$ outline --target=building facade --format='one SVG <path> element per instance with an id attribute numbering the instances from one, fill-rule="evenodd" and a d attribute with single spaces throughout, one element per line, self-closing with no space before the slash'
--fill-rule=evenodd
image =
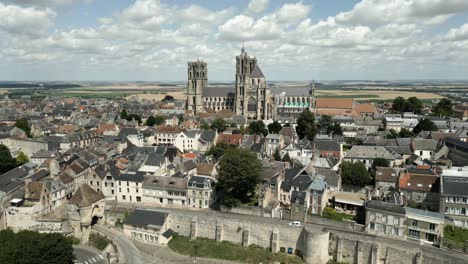
<path id="1" fill-rule="evenodd" d="M 274 87 L 270 88 L 266 83 L 266 79 L 258 64 L 256 57 L 248 55 L 243 47 L 240 55 L 236 56 L 236 66 L 235 83 L 234 87 L 227 85 L 220 85 L 208 87 L 207 70 L 207 63 L 198 61 L 188 63 L 187 102 L 187 110 L 191 110 L 195 115 L 208 109 L 213 111 L 230 110 L 239 115 L 252 120 L 261 120 L 274 119 L 283 123 L 294 122 L 297 117 L 303 110 L 307 109 L 312 111 L 315 104 L 313 97 L 313 86 L 293 87 Z"/>

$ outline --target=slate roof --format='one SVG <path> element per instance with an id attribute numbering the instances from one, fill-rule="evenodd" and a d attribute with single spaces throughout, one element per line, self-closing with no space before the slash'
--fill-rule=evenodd
<path id="1" fill-rule="evenodd" d="M 155 227 L 162 227 L 164 224 L 168 215 L 167 213 L 160 212 L 156 211 L 140 209 L 135 209 L 133 213 L 132 213 L 125 219 L 124 224 L 148 228 Z"/>
<path id="2" fill-rule="evenodd" d="M 168 239 L 174 235 L 177 234 L 176 232 L 169 228 L 170 229 L 168 229 L 161 235 L 164 237 Z"/>
<path id="3" fill-rule="evenodd" d="M 335 140 L 317 140 L 315 141 L 316 147 L 317 149 L 321 151 L 340 151 L 340 144 Z"/>
<path id="4" fill-rule="evenodd" d="M 375 181 L 384 182 L 396 183 L 398 179 L 398 175 L 394 168 L 388 167 L 376 167 L 376 170 Z"/>
<path id="5" fill-rule="evenodd" d="M 202 130 L 200 137 L 200 139 L 201 139 L 206 142 L 213 142 L 216 136 L 216 131 L 214 130 Z"/>
<path id="6" fill-rule="evenodd" d="M 44 178 L 48 176 L 49 174 L 50 173 L 46 170 L 44 169 L 40 169 L 42 170 L 39 170 L 30 176 L 31 181 L 39 181 Z"/>
<path id="7" fill-rule="evenodd" d="M 329 186 L 338 186 L 340 178 L 340 177 L 336 171 L 334 171 L 327 169 L 319 169 L 321 168 L 317 169 L 317 175 L 325 177 L 325 180 Z"/>
<path id="8" fill-rule="evenodd" d="M 405 211 L 404 207 L 401 206 L 396 204 L 383 202 L 379 201 L 368 201 L 366 205 L 366 209 L 370 209 L 377 210 L 385 212 L 388 212 L 396 214 L 405 215 Z"/>
<path id="9" fill-rule="evenodd" d="M 139 182 L 143 182 L 145 177 L 144 178 L 145 174 L 142 172 L 137 172 L 134 174 L 125 173 L 123 174 L 114 176 L 115 180 L 122 181 Z"/>
<path id="10" fill-rule="evenodd" d="M 187 188 L 187 179 L 185 178 L 178 177 L 156 176 L 150 176 L 146 178 L 143 184 L 143 186 L 146 188 L 166 189 L 175 190 L 186 190 Z"/>
<path id="11" fill-rule="evenodd" d="M 28 172 L 22 168 L 21 167 L 17 167 L 5 173 L 0 175 L 0 189 L 1 191 L 5 191 L 9 189 L 7 186 L 11 184 L 13 181 L 25 178 L 27 176 Z M 8 189 L 3 189 L 6 188 Z"/>
<path id="12" fill-rule="evenodd" d="M 74 204 L 79 206 L 80 207 L 84 207 L 89 206 L 98 201 L 104 199 L 104 195 L 100 191 L 96 191 L 89 186 L 88 184 L 84 183 L 75 191 L 75 192 L 72 197 L 68 202 L 70 204 Z"/>
<path id="13" fill-rule="evenodd" d="M 250 78 L 265 78 L 261 70 L 258 65 L 259 64 L 255 64 L 255 66 L 250 74 Z"/>
<path id="14" fill-rule="evenodd" d="M 458 176 L 460 177 L 454 176 L 441 175 L 441 194 L 445 196 L 461 196 L 468 197 L 468 177 Z"/>
<path id="15" fill-rule="evenodd" d="M 211 181 L 209 178 L 201 176 L 193 176 L 189 179 L 188 184 L 189 187 L 204 188 L 205 184 L 206 184 Z"/>
<path id="16" fill-rule="evenodd" d="M 348 151 L 345 157 L 345 158 L 366 159 L 384 158 L 388 160 L 395 160 L 395 158 L 388 150 L 388 149 L 382 146 L 371 146 L 355 145 Z"/>
<path id="17" fill-rule="evenodd" d="M 164 156 L 160 154 L 150 154 L 146 160 L 145 165 L 148 166 L 161 166 L 164 160 Z"/>
<path id="18" fill-rule="evenodd" d="M 231 86 L 227 87 L 205 87 L 202 91 L 202 96 L 205 97 L 235 97 L 235 88 L 234 86 Z"/>
<path id="19" fill-rule="evenodd" d="M 415 138 L 412 143 L 413 149 L 414 150 L 429 150 L 433 151 L 436 150 L 437 146 L 437 141 L 433 139 L 423 139 Z"/>

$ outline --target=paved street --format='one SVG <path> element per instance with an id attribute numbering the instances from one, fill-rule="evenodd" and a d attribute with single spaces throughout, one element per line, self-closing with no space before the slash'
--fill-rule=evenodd
<path id="1" fill-rule="evenodd" d="M 93 248 L 88 247 L 84 246 L 74 246 L 74 252 L 76 256 L 75 264 L 107 264 L 107 261 L 105 253 L 99 251 Z"/>

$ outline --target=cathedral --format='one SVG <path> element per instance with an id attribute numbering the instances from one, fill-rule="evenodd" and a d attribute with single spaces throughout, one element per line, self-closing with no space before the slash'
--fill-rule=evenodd
<path id="1" fill-rule="evenodd" d="M 296 118 L 305 109 L 312 110 L 314 104 L 313 91 L 313 86 L 304 86 L 280 87 L 267 85 L 265 77 L 261 70 L 256 58 L 247 54 L 243 46 L 240 55 L 236 56 L 236 63 L 235 86 L 218 85 L 216 86 L 208 86 L 208 76 L 207 63 L 198 60 L 193 62 L 188 62 L 187 102 L 187 109 L 193 111 L 194 114 L 207 111 L 209 109 L 216 111 L 227 109 L 232 111 L 239 115 L 251 120 L 265 120 L 272 119 L 286 122 L 290 119 Z"/>

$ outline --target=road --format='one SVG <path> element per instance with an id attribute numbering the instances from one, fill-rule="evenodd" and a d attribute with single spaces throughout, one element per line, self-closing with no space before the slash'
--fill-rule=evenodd
<path id="1" fill-rule="evenodd" d="M 123 263 L 128 264 L 135 264 L 158 263 L 167 263 L 155 257 L 150 257 L 143 253 L 138 250 L 130 239 L 120 232 L 106 228 L 106 227 L 98 225 L 94 225 L 93 229 L 102 234 L 107 236 L 109 238 L 115 243 L 118 248 L 119 260 L 123 260 Z"/>
<path id="2" fill-rule="evenodd" d="M 76 258 L 75 263 L 78 264 L 105 264 L 109 263 L 107 261 L 106 254 L 97 250 L 96 249 L 84 246 L 74 246 L 74 251 Z"/>
<path id="3" fill-rule="evenodd" d="M 395 238 L 378 236 L 359 231 L 352 230 L 314 223 L 304 223 L 308 228 L 315 229 L 326 229 L 336 233 L 343 232 L 350 233 L 367 237 L 366 241 L 370 242 L 374 241 L 381 244 L 390 244 L 397 245 L 404 248 L 418 248 L 425 254 L 437 255 L 448 258 L 455 257 L 465 260 L 467 255 L 459 252 L 450 250 L 443 248 L 437 248 L 431 245 L 425 244 L 422 245 L 416 241 L 396 239 Z M 206 209 L 191 209 L 165 208 L 155 207 L 154 205 L 150 205 L 127 203 L 112 203 L 109 205 L 126 208 L 136 208 L 134 207 L 152 209 L 169 212 L 178 212 L 189 213 L 194 216 L 202 217 L 210 215 L 216 215 L 216 217 L 231 219 L 236 218 L 242 220 L 251 220 L 251 221 L 268 223 L 278 225 L 287 226 L 292 221 L 275 218 L 268 218 L 257 216 L 228 213 Z"/>

